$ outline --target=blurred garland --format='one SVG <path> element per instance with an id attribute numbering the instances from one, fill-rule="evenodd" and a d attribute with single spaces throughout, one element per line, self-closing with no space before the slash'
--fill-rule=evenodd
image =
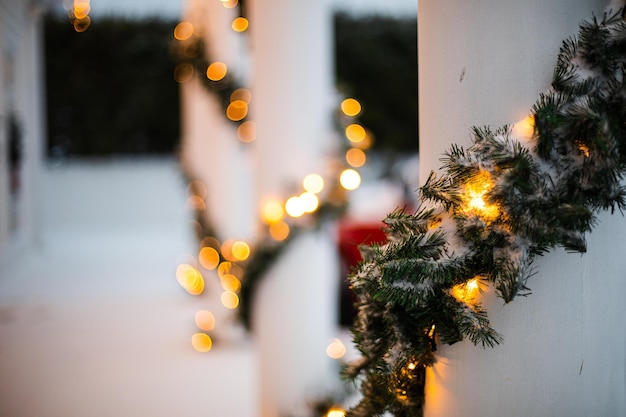
<path id="1" fill-rule="evenodd" d="M 192 204 L 195 214 L 197 240 L 203 245 L 213 248 L 219 255 L 219 263 L 229 262 L 238 264 L 243 272 L 239 277 L 241 284 L 239 295 L 238 317 L 245 328 L 250 331 L 252 325 L 251 320 L 252 308 L 255 292 L 264 275 L 295 239 L 304 231 L 319 229 L 323 224 L 339 218 L 344 214 L 347 207 L 347 199 L 346 190 L 339 184 L 339 169 L 350 168 L 336 166 L 337 172 L 331 172 L 332 182 L 326 181 L 326 188 L 320 198 L 319 207 L 313 212 L 298 218 L 289 218 L 285 220 L 289 228 L 289 235 L 283 240 L 277 240 L 271 236 L 269 224 L 265 226 L 260 237 L 251 249 L 249 259 L 236 262 L 223 255 L 216 229 L 208 219 L 205 204 Z M 215 62 L 211 58 L 206 44 L 194 31 L 192 35 L 182 40 L 175 41 L 172 46 L 173 53 L 178 58 L 179 66 L 186 65 L 193 68 L 193 73 L 205 90 L 217 97 L 225 114 L 238 91 L 246 90 L 230 73 L 215 82 L 204 75 L 211 64 Z M 193 173 L 187 172 L 186 176 L 191 186 L 190 193 L 195 200 L 207 198 L 203 192 L 195 187 L 196 182 Z M 337 128 L 343 130 L 349 125 L 355 124 L 356 116 L 343 115 L 337 118 Z M 239 120 L 229 120 L 239 126 L 247 120 L 247 116 Z"/>
<path id="2" fill-rule="evenodd" d="M 358 315 L 352 330 L 355 344 L 363 357 L 346 367 L 345 376 L 359 384 L 363 399 L 348 412 L 348 416 L 380 416 L 388 412 L 397 416 L 423 416 L 425 368 L 434 364 L 437 343 L 452 344 L 467 338 L 474 344 L 493 347 L 503 339 L 490 325 L 486 311 L 477 299 L 480 290 L 493 286 L 498 296 L 508 303 L 517 295 L 528 295 L 527 280 L 534 274 L 533 259 L 559 245 L 572 252 L 586 252 L 585 233 L 591 231 L 600 210 L 626 209 L 626 189 L 621 183 L 626 171 L 626 26 L 623 8 L 616 13 L 608 11 L 600 22 L 597 18 L 581 24 L 578 38 L 565 40 L 560 50 L 549 91 L 541 96 L 532 108 L 528 134 L 523 131 L 524 123 L 492 130 L 488 127 L 473 127 L 473 144 L 467 149 L 454 145 L 445 154 L 442 176 L 431 173 L 420 191 L 420 206 L 415 213 L 392 212 L 385 220 L 388 243 L 361 248 L 364 260 L 350 275 L 350 281 L 358 299 Z"/>

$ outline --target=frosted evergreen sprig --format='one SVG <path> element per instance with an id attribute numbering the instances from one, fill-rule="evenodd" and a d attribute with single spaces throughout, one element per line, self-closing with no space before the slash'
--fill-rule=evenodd
<path id="1" fill-rule="evenodd" d="M 393 212 L 385 219 L 387 244 L 362 247 L 363 260 L 351 273 L 349 279 L 357 298 L 357 316 L 352 330 L 355 345 L 363 357 L 345 367 L 345 375 L 359 383 L 363 399 L 349 411 L 348 416 L 380 416 L 387 412 L 397 416 L 421 416 L 423 412 L 425 369 L 434 363 L 437 343 L 451 344 L 466 338 L 476 345 L 493 346 L 502 342 L 501 336 L 491 327 L 485 310 L 471 293 L 468 286 L 491 286 L 507 304 L 517 296 L 529 294 L 528 280 L 534 273 L 533 259 L 558 246 L 581 254 L 586 251 L 585 234 L 592 230 L 599 210 L 623 210 L 626 206 L 626 190 L 622 184 L 626 163 L 626 23 L 621 9 L 581 24 L 578 36 L 564 41 L 558 56 L 550 89 L 540 96 L 532 108 L 533 132 L 530 138 L 516 134 L 513 126 L 472 128 L 472 145 L 466 148 L 454 144 L 444 155 L 441 176 L 430 173 L 419 193 L 419 207 L 416 213 Z"/>

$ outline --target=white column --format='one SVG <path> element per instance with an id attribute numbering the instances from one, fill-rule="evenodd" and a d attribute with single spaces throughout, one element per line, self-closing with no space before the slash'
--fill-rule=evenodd
<path id="1" fill-rule="evenodd" d="M 252 152 L 250 145 L 238 141 L 235 124 L 228 120 L 215 94 L 206 90 L 195 80 L 181 85 L 182 143 L 181 158 L 185 169 L 205 183 L 208 189 L 207 208 L 208 216 L 222 239 L 231 239 L 252 240 L 256 231 L 256 219 L 257 211 L 254 207 Z M 204 1 L 190 0 L 183 18 L 193 23 L 208 49 L 211 60 L 226 63 L 229 73 L 234 75 L 244 87 L 248 87 L 245 66 L 247 61 L 241 49 L 245 43 L 245 34 L 235 33 L 231 27 L 232 20 L 237 16 L 235 9 L 225 8 L 219 0 Z M 205 73 L 197 76 L 204 77 Z"/>
<path id="2" fill-rule="evenodd" d="M 622 237 L 626 232 L 626 220 L 620 215 L 602 214 L 600 223 L 588 237 L 588 252 L 582 256 L 557 250 L 539 258 L 536 263 L 538 272 L 528 283 L 533 293 L 526 298 L 519 297 L 506 306 L 491 293 L 483 295 L 492 324 L 504 337 L 504 344 L 492 349 L 476 347 L 467 341 L 450 346 L 441 345 L 437 351 L 438 362 L 427 374 L 426 417 L 465 417 L 626 415 L 626 329 L 622 319 L 626 314 L 622 298 L 626 244 Z M 496 127 L 521 120 L 527 115 L 540 93 L 548 89 L 557 54 L 563 39 L 577 34 L 580 21 L 602 13 L 608 2 L 596 0 L 531 0 L 524 2 L 512 0 L 420 0 L 418 10 L 419 30 L 420 179 L 424 180 L 430 171 L 439 169 L 441 154 L 453 143 L 468 145 L 471 125 L 490 125 Z"/>
<path id="3" fill-rule="evenodd" d="M 293 0 L 257 0 L 249 2 L 251 36 L 253 96 L 252 106 L 253 116 L 257 123 L 257 183 L 260 201 L 272 197 L 284 198 L 298 190 L 305 175 L 312 172 L 324 173 L 330 148 L 332 113 L 332 84 L 331 16 L 327 1 Z M 267 417 L 292 414 L 300 415 L 308 402 L 316 400 L 333 388 L 338 379 L 338 371 L 324 351 L 337 329 L 337 309 L 336 302 L 339 274 L 333 238 L 327 231 L 309 233 L 296 239 L 264 278 L 256 296 L 253 317 L 254 334 L 259 356 L 261 415 Z"/>
<path id="4" fill-rule="evenodd" d="M 22 149 L 21 184 L 18 204 L 18 232 L 21 238 L 28 244 L 36 243 L 41 238 L 41 212 L 40 187 L 43 165 L 43 159 L 45 136 L 45 93 L 44 87 L 42 17 L 43 9 L 36 4 L 25 7 L 22 29 L 17 50 L 15 70 L 16 112 L 22 133 Z"/>

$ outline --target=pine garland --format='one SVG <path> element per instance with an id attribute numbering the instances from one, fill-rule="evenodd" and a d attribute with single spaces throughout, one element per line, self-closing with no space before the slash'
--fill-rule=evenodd
<path id="1" fill-rule="evenodd" d="M 401 211 L 391 213 L 385 220 L 388 244 L 362 247 L 363 260 L 348 278 L 357 297 L 358 314 L 352 330 L 355 344 L 363 357 L 345 367 L 345 376 L 359 383 L 363 398 L 349 411 L 348 416 L 379 416 L 389 412 L 397 416 L 423 416 L 425 369 L 436 361 L 435 352 L 437 343 L 453 344 L 467 337 L 473 344 L 492 347 L 503 339 L 490 325 L 486 311 L 471 293 L 471 286 L 492 286 L 505 303 L 530 292 L 526 282 L 534 274 L 533 259 L 558 246 L 573 252 L 586 252 L 585 233 L 591 231 L 601 210 L 623 210 L 626 206 L 626 190 L 622 184 L 626 160 L 626 26 L 623 9 L 581 24 L 578 37 L 564 41 L 559 53 L 550 90 L 540 96 L 530 112 L 535 127 L 531 138 L 518 137 L 512 125 L 499 128 L 477 127 L 472 128 L 472 145 L 466 149 L 455 144 L 443 155 L 443 175 L 431 174 L 420 189 L 418 210 L 411 214 Z"/>

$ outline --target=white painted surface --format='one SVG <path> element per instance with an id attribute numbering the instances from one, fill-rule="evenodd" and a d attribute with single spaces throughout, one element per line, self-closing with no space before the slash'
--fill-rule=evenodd
<path id="1" fill-rule="evenodd" d="M 328 1 L 255 0 L 248 3 L 251 22 L 250 41 L 252 64 L 251 86 L 253 94 L 251 113 L 257 124 L 257 138 L 255 142 L 255 174 L 258 204 L 269 198 L 283 199 L 301 193 L 301 180 L 310 173 L 328 174 L 327 162 L 332 150 L 332 104 L 333 95 L 331 29 L 331 16 Z M 300 236 L 266 276 L 255 300 L 254 321 L 259 360 L 261 411 L 263 417 L 276 417 L 299 411 L 320 395 L 321 390 L 338 380 L 338 374 L 331 359 L 325 355 L 326 346 L 337 333 L 339 267 L 332 230 L 325 230 Z"/>
<path id="2" fill-rule="evenodd" d="M 198 309 L 213 309 L 210 293 L 195 297 L 186 293 L 176 282 L 175 270 L 183 254 L 195 252 L 195 242 L 190 225 L 190 214 L 185 207 L 185 182 L 175 162 L 170 160 L 128 161 L 71 164 L 47 171 L 43 181 L 44 199 L 43 245 L 22 253 L 0 270 L 0 417 L 109 417 L 178 416 L 199 417 L 214 416 L 257 417 L 256 359 L 251 344 L 244 342 L 232 344 L 217 339 L 212 351 L 200 354 L 191 348 L 190 338 L 197 329 L 192 319 Z"/>
<path id="3" fill-rule="evenodd" d="M 621 294 L 626 269 L 625 250 L 626 219 L 618 214 L 612 216 L 604 213 L 598 225 L 588 237 L 588 253 L 582 256 L 556 250 L 537 260 L 538 273 L 528 282 L 534 294 L 505 305 L 490 292 L 483 297 L 493 325 L 504 337 L 504 343 L 493 349 L 483 349 L 464 342 L 451 346 L 440 346 L 437 353 L 440 362 L 428 373 L 426 417 L 603 416 L 626 416 L 626 327 L 623 321 L 626 311 Z M 449 1 L 421 0 L 419 6 L 420 120 L 420 178 L 425 179 L 430 171 L 440 168 L 439 156 L 453 143 L 468 145 L 471 125 L 490 125 L 496 127 L 523 119 L 541 92 L 547 90 L 561 40 L 578 33 L 578 23 L 607 6 L 603 1 Z"/>

